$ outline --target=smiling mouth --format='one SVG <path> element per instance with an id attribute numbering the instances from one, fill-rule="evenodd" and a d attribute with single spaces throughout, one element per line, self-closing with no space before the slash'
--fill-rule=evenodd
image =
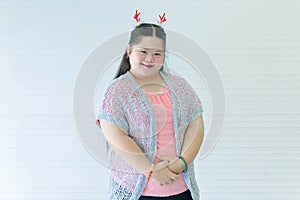
<path id="1" fill-rule="evenodd" d="M 142 62 L 142 65 L 148 68 L 150 68 L 154 66 L 155 65 L 151 65 L 143 64 Z"/>

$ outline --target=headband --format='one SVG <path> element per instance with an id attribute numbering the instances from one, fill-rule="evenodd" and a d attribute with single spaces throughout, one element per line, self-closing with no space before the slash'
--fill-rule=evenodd
<path id="1" fill-rule="evenodd" d="M 140 18 L 139 17 L 141 13 L 137 10 L 136 11 L 134 17 L 135 21 L 136 19 L 137 25 L 135 26 L 139 26 L 140 24 Z M 159 15 L 159 19 L 158 24 L 160 25 L 168 20 L 166 19 L 165 15 L 167 14 L 163 13 L 162 17 L 161 15 Z"/>

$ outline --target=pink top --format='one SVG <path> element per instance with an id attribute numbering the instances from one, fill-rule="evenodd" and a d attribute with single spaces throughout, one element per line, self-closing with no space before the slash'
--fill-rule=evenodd
<path id="1" fill-rule="evenodd" d="M 154 108 L 156 114 L 158 135 L 157 136 L 157 151 L 155 163 L 162 161 L 157 157 L 160 155 L 171 155 L 176 156 L 176 146 L 174 132 L 173 121 L 172 100 L 169 88 L 162 88 L 157 91 L 152 92 L 145 90 L 144 91 L 149 98 Z M 142 196 L 169 196 L 178 194 L 183 192 L 187 190 L 188 188 L 185 182 L 182 174 L 181 173 L 179 179 L 168 185 L 161 186 L 155 183 L 150 179 L 147 184 L 143 192 Z"/>

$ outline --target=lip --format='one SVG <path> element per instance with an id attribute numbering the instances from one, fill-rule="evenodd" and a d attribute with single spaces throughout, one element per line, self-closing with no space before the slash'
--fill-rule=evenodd
<path id="1" fill-rule="evenodd" d="M 142 63 L 142 65 L 148 68 L 150 68 L 154 66 L 155 65 L 147 64 Z"/>

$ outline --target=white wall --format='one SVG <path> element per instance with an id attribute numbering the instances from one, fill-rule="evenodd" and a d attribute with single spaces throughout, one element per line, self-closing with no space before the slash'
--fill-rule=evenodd
<path id="1" fill-rule="evenodd" d="M 186 35 L 205 48 L 214 61 L 223 80 L 227 99 L 226 118 L 222 136 L 214 150 L 206 159 L 196 161 L 197 178 L 201 191 L 202 200 L 291 200 L 300 199 L 299 121 L 300 107 L 299 75 L 300 33 L 300 3 L 295 0 L 271 0 L 183 1 L 109 1 L 38 1 L 30 0 L 24 1 L 0 0 L 0 161 L 0 200 L 87 200 L 106 199 L 108 178 L 106 168 L 91 157 L 81 144 L 74 127 L 72 104 L 74 85 L 82 63 L 94 49 L 113 36 L 130 29 L 135 25 L 132 16 L 136 8 L 140 10 L 144 21 L 155 22 L 158 13 L 166 12 L 168 20 L 165 27 Z"/>

